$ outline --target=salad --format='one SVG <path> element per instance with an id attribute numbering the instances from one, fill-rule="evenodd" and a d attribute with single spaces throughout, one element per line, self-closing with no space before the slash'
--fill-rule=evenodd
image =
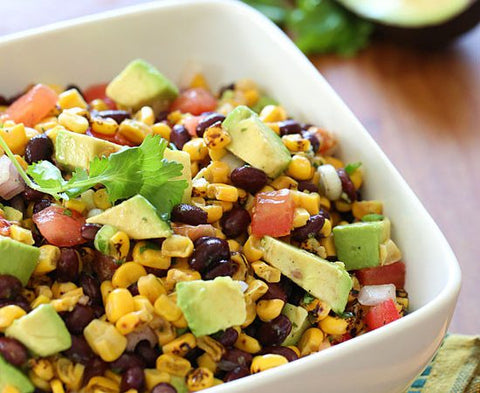
<path id="1" fill-rule="evenodd" d="M 390 236 L 391 224 L 380 200 L 362 200 L 363 167 L 360 162 L 344 162 L 335 156 L 336 136 L 321 127 L 292 119 L 281 105 L 262 92 L 252 80 L 239 80 L 213 93 L 201 73 L 194 76 L 188 87 L 180 90 L 151 64 L 137 58 L 108 83 L 86 87 L 35 84 L 13 99 L 0 98 L 0 345 L 0 389 L 1 393 L 128 392 L 178 393 L 198 391 L 291 362 L 342 343 L 401 318 L 408 311 L 408 296 L 405 290 L 405 266 L 399 249 Z"/>

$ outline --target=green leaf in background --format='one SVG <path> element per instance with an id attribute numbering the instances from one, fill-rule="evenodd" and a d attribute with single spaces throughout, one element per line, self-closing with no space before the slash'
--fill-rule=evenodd
<path id="1" fill-rule="evenodd" d="M 255 8 L 266 16 L 270 19 L 275 23 L 281 25 L 285 23 L 290 8 L 291 8 L 288 0 L 244 0 L 245 3 Z"/>

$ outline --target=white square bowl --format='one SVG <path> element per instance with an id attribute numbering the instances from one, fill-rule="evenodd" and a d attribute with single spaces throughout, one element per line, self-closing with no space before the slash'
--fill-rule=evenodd
<path id="1" fill-rule="evenodd" d="M 32 82 L 87 85 L 111 79 L 133 58 L 143 58 L 152 63 L 173 80 L 178 81 L 187 68 L 200 66 L 213 87 L 218 87 L 243 77 L 253 78 L 272 96 L 279 100 L 294 117 L 322 126 L 334 132 L 340 140 L 340 156 L 350 162 L 361 161 L 366 172 L 363 195 L 367 198 L 381 199 L 393 224 L 393 237 L 402 250 L 407 267 L 407 290 L 410 296 L 412 313 L 385 327 L 284 366 L 213 388 L 211 392 L 313 393 L 324 392 L 346 393 L 357 392 L 374 393 L 401 392 L 430 360 L 439 346 L 450 321 L 460 287 L 460 271 L 454 255 L 437 226 L 382 151 L 317 71 L 282 32 L 264 17 L 239 2 L 225 0 L 171 1 L 147 4 L 58 24 L 6 37 L 0 39 L 0 77 L 3 94 L 12 94 Z"/>

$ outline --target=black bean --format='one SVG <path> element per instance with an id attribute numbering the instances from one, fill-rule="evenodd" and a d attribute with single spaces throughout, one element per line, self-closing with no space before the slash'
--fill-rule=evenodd
<path id="1" fill-rule="evenodd" d="M 224 382 L 228 382 L 241 378 L 248 376 L 250 373 L 249 369 L 246 367 L 237 367 L 227 373 L 224 378 L 223 377 Z"/>
<path id="2" fill-rule="evenodd" d="M 257 331 L 257 338 L 263 346 L 269 346 L 278 345 L 282 343 L 291 331 L 292 327 L 291 321 L 285 315 L 281 315 L 269 322 L 265 322 L 261 324 Z"/>
<path id="3" fill-rule="evenodd" d="M 198 357 L 205 353 L 205 351 L 198 347 L 196 347 L 189 350 L 188 351 L 185 355 L 184 358 L 190 362 L 191 364 L 195 363 Z"/>
<path id="4" fill-rule="evenodd" d="M 93 268 L 98 278 L 101 282 L 109 280 L 113 277 L 114 272 L 118 269 L 119 265 L 114 258 L 103 254 L 97 251 L 95 254 L 96 258 L 94 265 L 93 263 Z"/>
<path id="5" fill-rule="evenodd" d="M 303 131 L 302 133 L 302 137 L 309 140 L 312 147 L 313 152 L 316 153 L 317 153 L 320 147 L 320 142 L 318 138 L 314 133 L 307 131 Z"/>
<path id="6" fill-rule="evenodd" d="M 65 316 L 65 323 L 69 331 L 74 334 L 82 334 L 85 327 L 95 318 L 93 307 L 77 304 L 73 310 Z"/>
<path id="7" fill-rule="evenodd" d="M 218 364 L 219 369 L 225 371 L 230 371 L 234 369 L 239 366 L 249 367 L 252 361 L 252 355 L 248 353 L 241 350 L 234 348 L 232 348 L 227 350 L 223 356 Z"/>
<path id="8" fill-rule="evenodd" d="M 281 136 L 291 134 L 297 134 L 301 133 L 302 129 L 300 123 L 296 121 L 291 119 L 286 120 L 278 123 L 280 134 Z"/>
<path id="9" fill-rule="evenodd" d="M 84 294 L 89 297 L 89 304 L 93 304 L 98 305 L 102 304 L 102 297 L 100 289 L 100 284 L 98 280 L 94 277 L 88 273 L 82 272 L 79 278 L 79 284 L 83 289 Z"/>
<path id="10" fill-rule="evenodd" d="M 208 215 L 205 211 L 200 208 L 196 206 L 191 205 L 182 203 L 177 205 L 172 209 L 171 216 L 171 220 L 174 222 L 179 222 L 191 225 L 197 225 L 206 224 Z"/>
<path id="11" fill-rule="evenodd" d="M 135 296 L 139 295 L 139 292 L 138 285 L 135 281 L 135 283 L 133 283 L 127 288 L 133 296 Z"/>
<path id="12" fill-rule="evenodd" d="M 35 202 L 33 208 L 33 213 L 35 214 L 45 209 L 51 205 L 52 204 L 50 200 L 48 199 L 42 199 Z"/>
<path id="13" fill-rule="evenodd" d="M 25 150 L 25 160 L 30 164 L 38 161 L 45 160 L 50 160 L 54 150 L 53 144 L 49 137 L 45 134 L 39 134 L 28 141 Z"/>
<path id="14" fill-rule="evenodd" d="M 330 213 L 326 210 L 322 208 L 320 208 L 320 210 L 318 214 L 322 215 L 324 218 L 330 220 L 331 218 Z"/>
<path id="15" fill-rule="evenodd" d="M 91 359 L 85 364 L 85 369 L 83 377 L 83 384 L 87 384 L 90 379 L 96 376 L 101 376 L 108 370 L 108 366 L 107 363 L 102 360 L 98 357 L 95 357 Z"/>
<path id="16" fill-rule="evenodd" d="M 17 340 L 13 338 L 5 337 L 0 337 L 0 355 L 8 362 L 16 367 L 20 367 L 27 361 L 28 357 L 28 352 L 26 348 L 22 343 Z"/>
<path id="17" fill-rule="evenodd" d="M 232 347 L 238 338 L 238 333 L 235 329 L 231 328 L 229 328 L 222 332 L 221 334 L 218 338 L 217 341 L 221 343 L 223 346 L 227 348 Z"/>
<path id="18" fill-rule="evenodd" d="M 170 142 L 174 144 L 181 151 L 183 147 L 186 142 L 188 142 L 191 138 L 191 137 L 186 128 L 182 125 L 176 124 L 172 129 L 170 136 Z"/>
<path id="19" fill-rule="evenodd" d="M 68 248 L 61 248 L 60 258 L 57 264 L 56 274 L 58 282 L 74 282 L 77 280 L 79 272 L 79 263 L 80 265 L 79 257 L 77 253 L 74 249 Z"/>
<path id="20" fill-rule="evenodd" d="M 28 201 L 37 201 L 41 199 L 45 196 L 45 194 L 39 191 L 33 189 L 27 186 L 26 187 L 23 193 L 23 197 Z"/>
<path id="21" fill-rule="evenodd" d="M 211 113 L 203 118 L 198 124 L 196 128 L 196 132 L 199 137 L 203 137 L 203 135 L 206 129 L 211 126 L 215 123 L 219 122 L 223 122 L 225 120 L 225 116 L 221 114 L 217 113 Z"/>
<path id="22" fill-rule="evenodd" d="M 344 168 L 339 168 L 338 170 L 337 168 L 337 173 L 341 181 L 342 185 L 342 189 L 347 195 L 350 200 L 350 202 L 352 202 L 356 201 L 357 197 L 355 187 L 349 176 L 346 172 Z"/>
<path id="23" fill-rule="evenodd" d="M 280 355 L 286 358 L 289 362 L 294 361 L 298 359 L 298 355 L 290 348 L 283 346 L 270 346 L 262 349 L 260 353 L 261 355 L 266 354 L 275 354 Z"/>
<path id="24" fill-rule="evenodd" d="M 207 271 L 202 277 L 206 280 L 212 280 L 217 277 L 224 276 L 228 276 L 232 277 L 238 269 L 238 265 L 231 260 L 222 260 L 214 264 L 215 266 L 211 268 L 208 266 Z"/>
<path id="25" fill-rule="evenodd" d="M 95 115 L 100 117 L 103 118 L 111 118 L 117 122 L 119 125 L 123 120 L 131 118 L 131 114 L 127 111 L 123 110 L 103 110 L 105 111 L 101 111 L 95 112 Z"/>
<path id="26" fill-rule="evenodd" d="M 285 290 L 281 284 L 277 283 L 267 283 L 268 287 L 268 288 L 267 292 L 260 298 L 263 300 L 280 299 L 284 301 L 285 302 L 287 302 L 287 297 L 288 297 Z"/>
<path id="27" fill-rule="evenodd" d="M 110 368 L 115 371 L 122 373 L 130 368 L 135 367 L 145 368 L 145 362 L 141 357 L 136 354 L 128 353 L 123 353 L 120 357 L 110 364 Z"/>
<path id="28" fill-rule="evenodd" d="M 142 340 L 135 348 L 135 354 L 139 356 L 144 361 L 147 368 L 155 368 L 157 358 L 159 357 L 161 353 L 157 346 L 152 348 L 150 344 L 147 340 Z"/>
<path id="29" fill-rule="evenodd" d="M 104 305 L 96 304 L 91 305 L 91 306 L 94 311 L 95 318 L 100 318 L 105 314 L 105 310 L 103 306 Z"/>
<path id="30" fill-rule="evenodd" d="M 13 299 L 19 294 L 22 289 L 22 284 L 17 277 L 6 274 L 0 274 L 0 299 Z"/>
<path id="31" fill-rule="evenodd" d="M 267 184 L 268 178 L 265 172 L 259 169 L 245 165 L 235 169 L 231 173 L 230 178 L 233 184 L 237 187 L 244 189 L 250 193 L 254 194 L 262 188 Z"/>
<path id="32" fill-rule="evenodd" d="M 292 288 L 290 292 L 290 294 L 288 294 L 288 303 L 293 305 L 298 306 L 303 299 L 305 295 L 305 290 L 296 284 L 292 282 Z"/>
<path id="33" fill-rule="evenodd" d="M 95 355 L 85 339 L 82 335 L 72 335 L 71 337 L 72 341 L 72 345 L 69 349 L 63 352 L 64 355 L 71 360 L 85 365 L 89 363 L 95 356 Z"/>
<path id="34" fill-rule="evenodd" d="M 199 244 L 195 248 L 192 256 L 189 262 L 190 266 L 195 270 L 202 271 L 209 265 L 220 261 L 229 259 L 230 253 L 228 242 L 222 239 L 214 237 L 209 238 L 204 240 Z"/>
<path id="35" fill-rule="evenodd" d="M 161 122 L 166 122 L 169 114 L 171 112 L 167 111 L 161 111 L 156 115 L 155 120 L 156 123 Z"/>
<path id="36" fill-rule="evenodd" d="M 26 298 L 21 295 L 17 295 L 12 299 L 0 299 L 0 308 L 9 305 L 15 305 L 21 308 L 28 313 L 29 311 L 30 313 L 31 309 L 30 303 Z"/>
<path id="37" fill-rule="evenodd" d="M 82 226 L 81 230 L 81 234 L 83 238 L 89 241 L 93 241 L 94 240 L 97 233 L 101 228 L 102 226 L 98 224 L 87 223 Z"/>
<path id="38" fill-rule="evenodd" d="M 177 393 L 177 391 L 171 384 L 167 383 L 163 382 L 165 383 L 160 383 L 154 386 L 151 392 L 152 393 Z"/>
<path id="39" fill-rule="evenodd" d="M 138 391 L 142 391 L 145 383 L 145 378 L 143 369 L 140 367 L 131 367 L 123 374 L 121 382 L 120 391 L 125 392 L 131 389 L 134 389 Z"/>
<path id="40" fill-rule="evenodd" d="M 205 241 L 209 240 L 210 239 L 212 238 L 209 236 L 203 236 L 198 238 L 194 241 L 194 246 L 197 247 Z"/>
<path id="41" fill-rule="evenodd" d="M 319 192 L 319 190 L 318 186 L 308 181 L 303 180 L 298 182 L 298 190 L 300 191 L 304 191 L 306 190 L 310 192 Z"/>
<path id="42" fill-rule="evenodd" d="M 222 229 L 224 233 L 227 237 L 232 238 L 239 236 L 243 233 L 246 232 L 251 220 L 250 215 L 247 210 L 239 206 L 234 206 L 229 212 L 225 212 L 221 219 L 221 223 Z"/>
<path id="43" fill-rule="evenodd" d="M 325 222 L 325 218 L 322 215 L 318 214 L 310 217 L 305 225 L 301 227 L 295 228 L 291 233 L 291 238 L 297 241 L 301 242 L 307 239 L 312 236 L 315 236 L 322 228 Z"/>

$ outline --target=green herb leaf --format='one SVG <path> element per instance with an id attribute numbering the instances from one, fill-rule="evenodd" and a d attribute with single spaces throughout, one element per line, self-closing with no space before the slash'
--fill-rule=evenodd
<path id="1" fill-rule="evenodd" d="M 344 312 L 340 314 L 337 314 L 337 316 L 343 319 L 346 319 L 354 317 L 354 316 L 353 312 Z"/>
<path id="2" fill-rule="evenodd" d="M 316 298 L 308 293 L 307 292 L 304 296 L 303 300 L 303 304 L 307 305 L 314 301 L 315 299 Z"/>
<path id="3" fill-rule="evenodd" d="M 353 174 L 360 166 L 361 168 L 362 163 L 360 162 L 354 162 L 356 163 L 351 163 L 346 165 L 344 169 L 345 169 L 345 172 L 349 175 Z"/>
<path id="4" fill-rule="evenodd" d="M 30 165 L 27 169 L 27 174 L 31 176 L 34 181 L 41 187 L 45 189 L 50 189 L 55 190 L 63 187 L 67 182 L 63 178 L 61 172 L 55 165 L 48 161 L 41 161 Z"/>
<path id="5" fill-rule="evenodd" d="M 382 221 L 384 218 L 384 216 L 380 214 L 379 214 L 371 213 L 373 214 L 368 214 L 363 216 L 361 220 L 364 222 Z"/>

